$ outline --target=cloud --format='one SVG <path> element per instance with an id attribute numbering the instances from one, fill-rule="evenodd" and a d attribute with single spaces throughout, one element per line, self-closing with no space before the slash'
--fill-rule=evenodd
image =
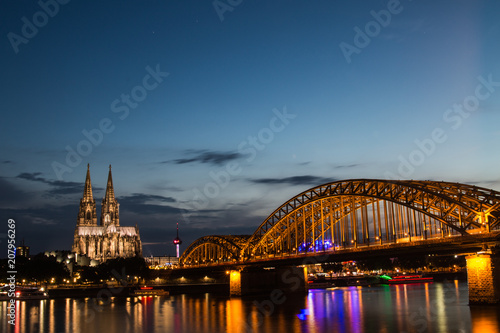
<path id="1" fill-rule="evenodd" d="M 302 176 L 296 176 L 280 178 L 271 178 L 251 179 L 250 181 L 257 184 L 275 185 L 279 184 L 296 185 L 320 185 L 326 183 L 332 182 L 338 179 L 330 178 L 320 177 L 309 175 L 304 175 Z"/>
<path id="2" fill-rule="evenodd" d="M 332 167 L 335 169 L 339 169 L 354 168 L 359 166 L 362 164 L 351 164 L 347 165 L 339 165 Z"/>
<path id="3" fill-rule="evenodd" d="M 33 220 L 32 218 L 31 223 L 35 224 L 48 225 L 54 225 L 58 223 L 53 220 L 39 217 L 33 217 Z"/>
<path id="4" fill-rule="evenodd" d="M 11 183 L 0 176 L 0 201 L 3 205 L 2 206 L 6 204 L 19 203 L 31 198 L 31 194 L 30 194 L 19 189 Z"/>
<path id="5" fill-rule="evenodd" d="M 205 150 L 201 150 L 193 151 L 195 150 L 190 150 L 185 152 L 186 154 L 191 156 L 187 158 L 182 158 L 169 161 L 161 162 L 164 163 L 185 164 L 192 163 L 210 164 L 214 165 L 219 166 L 230 161 L 236 160 L 242 158 L 244 155 L 240 153 L 232 151 L 228 152 L 222 152 Z"/>
<path id="6" fill-rule="evenodd" d="M 70 230 L 74 228 L 76 224 L 76 215 L 78 211 L 78 204 L 73 205 L 64 205 L 60 206 L 52 205 L 45 205 L 41 207 L 31 207 L 27 206 L 20 208 L 6 208 L 0 209 L 0 214 L 3 216 L 14 219 L 16 222 L 16 233 L 22 234 L 26 233 L 31 228 L 35 228 L 47 226 L 57 226 L 57 229 L 50 229 L 55 233 L 60 235 L 65 230 Z M 69 232 L 67 237 L 71 237 L 71 232 Z M 39 241 L 43 243 L 43 238 Z M 68 221 L 72 221 L 69 224 Z"/>
<path id="7" fill-rule="evenodd" d="M 133 213 L 139 215 L 146 215 L 169 214 L 180 214 L 185 212 L 185 210 L 163 204 L 161 203 L 172 203 L 177 201 L 171 197 L 166 197 L 157 195 L 153 195 L 141 193 L 134 193 L 130 195 L 118 197 L 117 200 L 120 204 L 120 207 L 122 211 Z"/>
<path id="8" fill-rule="evenodd" d="M 499 179 L 495 180 L 484 180 L 470 181 L 466 181 L 465 184 L 475 185 L 481 187 L 494 189 L 492 188 L 498 188 L 500 181 Z"/>
<path id="9" fill-rule="evenodd" d="M 136 203 L 144 203 L 153 201 L 168 202 L 176 202 L 175 198 L 170 197 L 166 197 L 157 195 L 153 195 L 141 193 L 132 193 L 132 194 L 128 196 L 123 196 L 116 199 L 121 202 Z"/>
<path id="10" fill-rule="evenodd" d="M 48 185 L 53 188 L 46 192 L 51 195 L 66 195 L 78 193 L 83 193 L 84 183 L 76 182 L 70 182 L 58 180 L 49 180 L 43 177 L 41 177 L 42 173 L 38 172 L 30 173 L 25 172 L 18 175 L 16 178 L 43 183 Z M 98 187 L 93 186 L 93 191 L 100 191 L 103 189 Z"/>
<path id="11" fill-rule="evenodd" d="M 177 186 L 168 186 L 155 183 L 156 184 L 148 185 L 145 188 L 152 190 L 156 192 L 164 191 L 173 192 L 182 192 L 186 190 L 182 188 Z"/>
<path id="12" fill-rule="evenodd" d="M 4 164 L 13 164 L 14 162 L 9 160 L 5 160 L 0 163 Z"/>
<path id="13" fill-rule="evenodd" d="M 52 205 L 45 205 L 41 207 L 30 208 L 24 199 L 24 207 L 16 209 L 14 208 L 0 209 L 0 216 L 4 219 L 8 218 L 16 220 L 16 238 L 20 241 L 25 239 L 27 245 L 31 247 L 31 253 L 35 254 L 41 251 L 60 249 L 66 250 L 70 249 L 73 241 L 73 234 L 76 223 L 76 217 L 78 210 L 78 204 L 58 206 Z"/>
<path id="14" fill-rule="evenodd" d="M 169 242 L 142 242 L 143 247 L 144 246 L 159 245 L 166 245 L 171 243 Z"/>
<path id="15" fill-rule="evenodd" d="M 117 200 L 120 204 L 121 210 L 139 215 L 146 215 L 169 214 L 182 214 L 186 210 L 166 205 L 162 203 L 173 203 L 177 200 L 171 197 L 166 197 L 157 195 L 153 195 L 141 193 L 134 193 L 130 195 L 118 197 Z"/>
<path id="16" fill-rule="evenodd" d="M 23 173 L 19 174 L 16 178 L 18 178 L 35 181 L 40 181 L 45 182 L 45 180 L 43 178 L 37 177 L 43 173 L 37 172 L 34 173 Z"/>

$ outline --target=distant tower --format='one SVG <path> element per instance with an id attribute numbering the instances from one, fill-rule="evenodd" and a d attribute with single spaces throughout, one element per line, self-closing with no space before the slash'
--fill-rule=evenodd
<path id="1" fill-rule="evenodd" d="M 101 210 L 101 226 L 108 226 L 112 224 L 119 227 L 119 205 L 115 197 L 113 185 L 111 169 L 111 164 L 109 167 L 109 171 L 107 185 L 105 195 L 102 201 Z"/>
<path id="2" fill-rule="evenodd" d="M 91 182 L 89 168 L 89 163 L 87 166 L 87 171 L 84 189 L 84 193 L 82 198 L 80 201 L 80 207 L 77 222 L 77 226 L 97 226 L 97 222 L 96 205 L 94 198 L 93 198 Z"/>
<path id="3" fill-rule="evenodd" d="M 180 255 L 179 254 L 179 247 L 182 243 L 182 241 L 179 237 L 178 230 L 178 222 L 177 225 L 177 236 L 174 240 L 173 242 L 176 246 L 176 255 L 178 259 Z"/>
<path id="4" fill-rule="evenodd" d="M 24 240 L 23 238 L 21 245 L 16 248 L 16 256 L 20 256 L 24 257 L 29 258 L 29 253 L 30 248 L 27 246 L 25 246 Z"/>

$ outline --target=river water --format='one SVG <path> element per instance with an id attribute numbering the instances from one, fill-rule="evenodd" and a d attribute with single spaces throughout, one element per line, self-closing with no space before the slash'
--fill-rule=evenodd
<path id="1" fill-rule="evenodd" d="M 452 281 L 391 286 L 353 287 L 309 290 L 308 294 L 291 296 L 278 293 L 249 298 L 232 298 L 215 294 L 163 296 L 151 298 L 112 298 L 104 300 L 88 299 L 54 299 L 39 301 L 25 301 L 17 303 L 15 326 L 7 324 L 7 302 L 0 302 L 0 332 L 7 332 L 148 332 L 308 332 L 447 332 L 475 332 L 479 333 L 500 332 L 500 306 L 468 307 L 468 294 L 466 282 Z"/>

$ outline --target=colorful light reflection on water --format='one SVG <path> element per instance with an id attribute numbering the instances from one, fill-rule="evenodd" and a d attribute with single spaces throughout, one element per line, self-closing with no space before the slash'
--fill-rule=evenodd
<path id="1" fill-rule="evenodd" d="M 126 298 L 113 298 L 105 302 L 98 302 L 94 299 L 55 299 L 17 303 L 15 327 L 11 327 L 6 320 L 7 302 L 0 302 L 0 332 L 92 332 L 99 331 L 124 333 L 129 332 L 238 332 L 346 332 L 350 333 L 373 332 L 500 332 L 500 307 L 468 307 L 467 282 L 452 281 L 447 283 L 416 284 L 368 287 L 350 287 L 322 290 L 311 290 L 305 295 L 288 295 L 282 304 L 272 303 L 269 297 L 235 298 L 219 295 L 207 294 L 196 296 L 180 295 L 168 297 Z"/>

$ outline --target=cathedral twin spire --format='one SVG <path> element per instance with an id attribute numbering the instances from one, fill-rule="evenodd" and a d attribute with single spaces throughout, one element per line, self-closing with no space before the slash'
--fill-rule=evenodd
<path id="1" fill-rule="evenodd" d="M 106 190 L 102 200 L 101 209 L 100 224 L 97 223 L 96 204 L 92 191 L 92 186 L 90 176 L 89 166 L 88 164 L 83 196 L 80 201 L 80 208 L 78 216 L 77 225 L 75 229 L 72 251 L 82 256 L 86 256 L 90 259 L 102 261 L 119 257 L 130 257 L 142 255 L 142 244 L 140 238 L 138 227 L 121 227 L 119 224 L 119 205 L 115 197 L 111 169 L 110 165 Z"/>
<path id="2" fill-rule="evenodd" d="M 111 169 L 111 164 L 109 167 L 109 170 L 107 184 L 105 196 L 104 198 L 109 201 L 115 200 L 114 190 L 113 185 Z"/>
<path id="3" fill-rule="evenodd" d="M 111 224 L 116 225 L 114 226 L 119 226 L 119 205 L 115 198 L 114 190 L 113 186 L 111 168 L 111 164 L 109 167 L 109 171 L 107 185 L 105 195 L 102 201 L 101 210 L 101 226 L 107 226 Z"/>
<path id="4" fill-rule="evenodd" d="M 87 166 L 86 182 L 85 180 L 85 182 L 84 195 L 82 200 L 87 201 L 94 201 L 93 196 L 91 183 L 89 167 L 89 163 Z"/>
<path id="5" fill-rule="evenodd" d="M 88 165 L 83 197 L 80 201 L 80 207 L 77 221 L 77 225 L 86 226 L 93 226 L 97 225 L 97 221 L 96 206 L 94 198 L 93 198 L 91 182 L 90 178 L 89 165 Z"/>
<path id="6" fill-rule="evenodd" d="M 82 226 L 97 226 L 96 205 L 93 196 L 90 176 L 89 165 L 87 165 L 87 171 L 83 197 L 80 201 L 80 208 L 77 225 Z M 119 205 L 115 197 L 112 179 L 111 166 L 110 164 L 106 190 L 101 206 L 101 226 L 107 226 L 112 224 L 119 227 Z"/>

